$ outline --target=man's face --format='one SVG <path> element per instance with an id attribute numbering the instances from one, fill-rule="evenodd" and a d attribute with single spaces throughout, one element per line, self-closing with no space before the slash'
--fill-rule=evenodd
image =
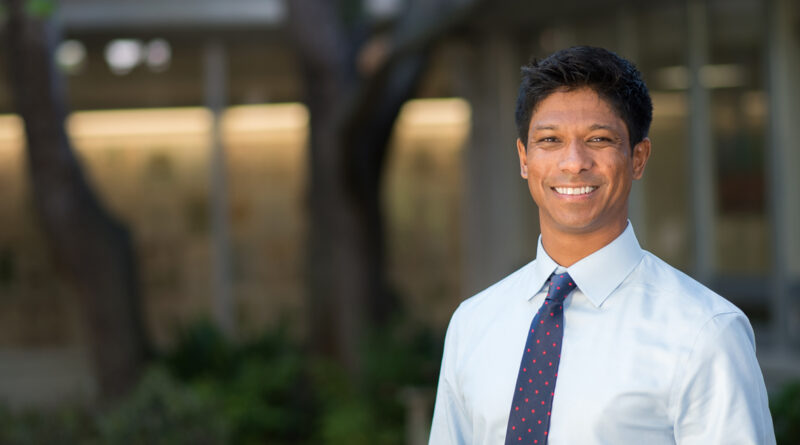
<path id="1" fill-rule="evenodd" d="M 517 143 L 522 177 L 527 179 L 530 192 L 539 209 L 542 234 L 587 234 L 604 236 L 611 240 L 624 230 L 627 220 L 627 203 L 632 181 L 641 177 L 650 151 L 650 142 L 647 138 L 635 146 L 632 153 L 626 124 L 605 101 L 589 88 L 568 91 L 556 91 L 539 103 L 530 121 L 527 148 L 518 139 Z"/>

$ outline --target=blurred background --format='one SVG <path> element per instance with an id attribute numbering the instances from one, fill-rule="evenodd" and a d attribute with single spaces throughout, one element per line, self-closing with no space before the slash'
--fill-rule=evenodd
<path id="1" fill-rule="evenodd" d="M 637 63 L 654 101 L 653 154 L 644 177 L 632 190 L 630 216 L 641 245 L 743 308 L 753 324 L 780 444 L 800 442 L 800 85 L 800 4 L 794 0 L 564 0 L 560 2 L 455 0 L 3 0 L 0 9 L 0 443 L 11 443 L 422 443 L 426 442 L 445 328 L 458 303 L 533 259 L 538 235 L 537 211 L 518 172 L 513 116 L 520 65 L 577 43 L 606 47 Z"/>

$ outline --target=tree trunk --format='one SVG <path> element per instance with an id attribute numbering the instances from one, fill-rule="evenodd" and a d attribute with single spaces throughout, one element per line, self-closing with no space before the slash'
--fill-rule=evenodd
<path id="1" fill-rule="evenodd" d="M 389 73 L 385 82 L 368 97 L 368 105 L 354 109 L 355 101 L 362 99 L 361 80 L 356 70 L 357 44 L 340 23 L 336 4 L 327 0 L 293 0 L 290 4 L 290 23 L 303 70 L 307 104 L 310 111 L 310 174 L 308 198 L 310 216 L 308 248 L 309 301 L 311 306 L 312 342 L 316 350 L 342 363 L 352 375 L 357 375 L 360 367 L 359 346 L 370 324 L 384 321 L 394 306 L 386 281 L 382 211 L 380 204 L 380 186 L 389 136 L 401 105 L 411 96 L 423 67 L 424 56 L 415 55 L 407 69 Z"/>
<path id="2" fill-rule="evenodd" d="M 343 363 L 354 378 L 360 371 L 359 346 L 367 330 L 386 321 L 397 306 L 386 280 L 383 223 L 380 195 L 388 144 L 394 123 L 404 102 L 411 98 L 425 68 L 434 43 L 451 26 L 464 16 L 478 0 L 417 0 L 410 2 L 405 14 L 399 18 L 388 41 L 386 57 L 370 72 L 360 72 L 356 68 L 363 41 L 356 32 L 347 30 L 340 19 L 342 4 L 331 0 L 291 0 L 289 4 L 289 29 L 296 46 L 303 72 L 307 103 L 310 113 L 310 152 L 308 271 L 312 331 L 311 340 L 316 350 Z"/>
<path id="3" fill-rule="evenodd" d="M 383 215 L 380 199 L 383 174 L 389 139 L 394 122 L 403 103 L 411 97 L 423 68 L 426 55 L 419 55 L 408 60 L 397 73 L 392 73 L 390 84 L 376 100 L 368 119 L 360 120 L 354 131 L 346 131 L 348 127 L 336 124 L 341 122 L 341 100 L 319 95 L 308 101 L 311 112 L 311 182 L 309 190 L 310 217 L 309 260 L 313 327 L 319 328 L 313 336 L 326 354 L 340 359 L 350 371 L 357 374 L 360 367 L 358 349 L 367 330 L 386 321 L 397 305 L 386 281 Z M 306 71 L 306 86 L 320 83 L 319 77 Z"/>
<path id="4" fill-rule="evenodd" d="M 101 399 L 110 400 L 122 395 L 134 385 L 141 371 L 148 348 L 141 320 L 134 253 L 129 231 L 106 211 L 89 185 L 67 137 L 64 125 L 67 112 L 63 82 L 52 57 L 59 37 L 55 23 L 46 17 L 31 17 L 26 10 L 24 0 L 6 0 L 8 19 L 6 28 L 7 62 L 16 109 L 24 121 L 27 140 L 27 158 L 35 208 L 58 267 L 74 286 L 83 306 L 90 336 L 90 346 Z"/>

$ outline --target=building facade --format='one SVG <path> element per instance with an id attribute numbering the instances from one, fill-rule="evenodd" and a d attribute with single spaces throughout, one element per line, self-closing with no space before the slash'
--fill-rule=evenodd
<path id="1" fill-rule="evenodd" d="M 457 303 L 533 258 L 538 231 L 536 210 L 518 173 L 513 113 L 520 68 L 531 55 L 541 57 L 565 46 L 584 44 L 607 47 L 634 61 L 643 73 L 654 100 L 653 154 L 644 179 L 634 186 L 630 212 L 641 245 L 708 285 L 747 312 L 756 331 L 761 365 L 772 389 L 800 374 L 800 180 L 795 172 L 800 170 L 800 5 L 791 0 L 566 1 L 550 5 L 511 0 L 494 3 L 458 25 L 440 42 L 416 101 L 404 108 L 395 131 L 385 194 L 392 281 L 420 320 L 442 330 Z M 286 3 L 281 0 L 183 0 L 155 1 L 64 0 L 59 13 L 65 40 L 57 54 L 68 83 L 72 114 L 68 130 L 101 197 L 133 228 L 141 263 L 148 330 L 160 345 L 168 347 L 177 326 L 215 310 L 219 299 L 230 299 L 237 330 L 251 333 L 284 317 L 303 318 L 304 189 L 308 117 L 297 62 L 285 31 Z M 15 404 L 48 403 L 53 394 L 80 397 L 94 392 L 75 300 L 55 276 L 29 205 L 20 121 L 14 117 L 4 76 L 0 84 L 0 216 L 4 229 L 0 241 L 0 395 Z M 365 1 L 374 15 L 402 14 L 402 1 Z M 73 370 L 43 386 L 41 382 L 54 362 Z M 208 216 L 217 214 L 227 220 L 223 235 Z M 230 273 L 221 276 L 213 265 L 228 261 Z"/>

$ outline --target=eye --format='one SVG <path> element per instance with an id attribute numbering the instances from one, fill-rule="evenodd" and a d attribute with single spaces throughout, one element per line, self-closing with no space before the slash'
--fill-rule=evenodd
<path id="1" fill-rule="evenodd" d="M 611 142 L 611 139 L 607 137 L 601 136 L 594 136 L 596 137 L 591 137 L 589 140 L 589 142 Z"/>
<path id="2" fill-rule="evenodd" d="M 547 137 L 543 137 L 538 139 L 537 142 L 542 143 L 551 143 L 558 142 L 558 139 L 555 137 L 549 136 Z"/>

